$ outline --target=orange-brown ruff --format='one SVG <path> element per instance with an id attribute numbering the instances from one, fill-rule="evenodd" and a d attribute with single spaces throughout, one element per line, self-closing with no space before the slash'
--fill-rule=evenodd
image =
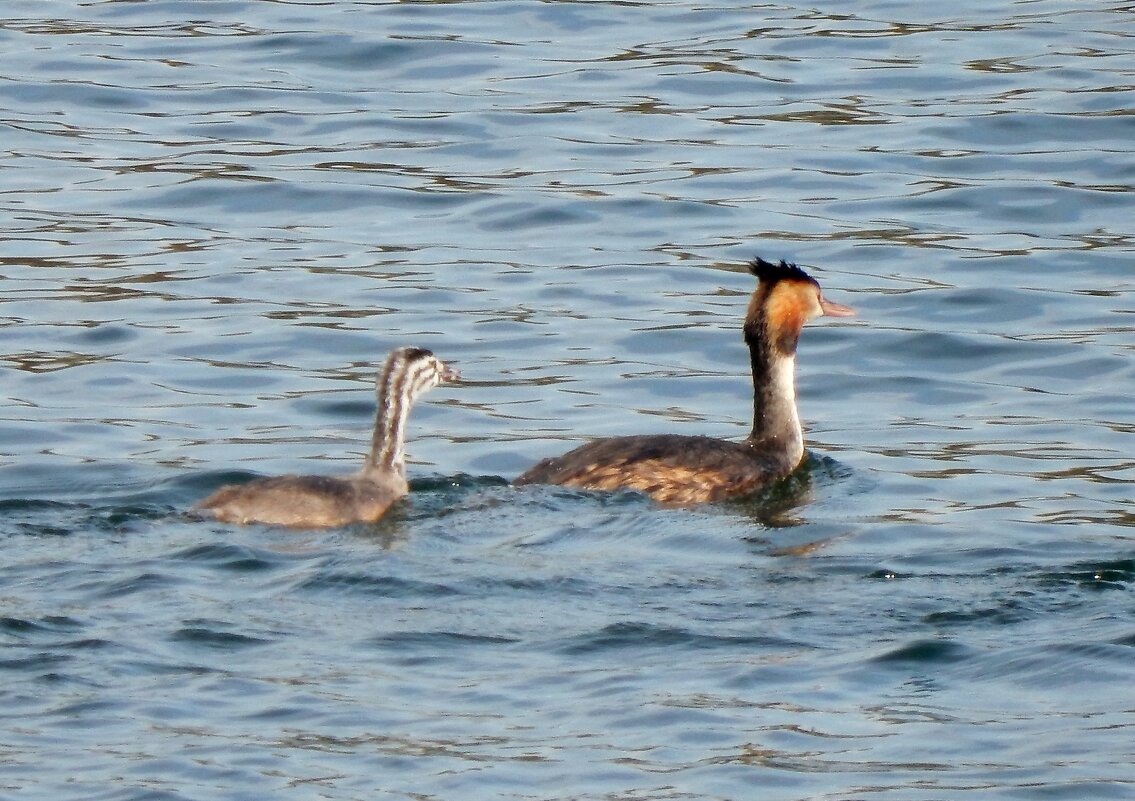
<path id="1" fill-rule="evenodd" d="M 623 436 L 596 440 L 558 457 L 543 460 L 517 478 L 514 484 L 552 484 L 600 490 L 635 489 L 665 504 L 688 505 L 750 493 L 791 473 L 804 456 L 803 437 L 795 401 L 794 356 L 803 324 L 822 315 L 852 316 L 853 309 L 824 299 L 817 282 L 797 266 L 781 261 L 778 265 L 758 259 L 749 266 L 760 282 L 751 299 L 744 325 L 744 336 L 750 351 L 754 388 L 754 419 L 752 432 L 744 441 L 734 442 L 701 436 L 666 435 Z"/>
<path id="2" fill-rule="evenodd" d="M 420 348 L 402 348 L 391 353 L 380 373 L 377 386 L 378 406 L 371 451 L 361 471 L 350 477 L 287 475 L 256 480 L 245 484 L 222 487 L 194 507 L 195 511 L 229 523 L 261 523 L 304 528 L 333 527 L 355 522 L 372 522 L 378 520 L 394 502 L 408 493 L 404 463 L 404 440 L 406 419 L 416 398 L 441 382 L 455 380 L 459 375 L 428 351 Z"/>

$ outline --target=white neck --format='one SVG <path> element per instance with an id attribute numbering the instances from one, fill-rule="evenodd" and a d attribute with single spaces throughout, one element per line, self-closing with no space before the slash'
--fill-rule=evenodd
<path id="1" fill-rule="evenodd" d="M 790 355 L 770 354 L 764 365 L 763 374 L 754 373 L 754 424 L 749 440 L 753 446 L 782 455 L 790 467 L 794 467 L 802 459 L 804 451 L 803 434 L 796 404 L 795 377 L 795 357 Z"/>

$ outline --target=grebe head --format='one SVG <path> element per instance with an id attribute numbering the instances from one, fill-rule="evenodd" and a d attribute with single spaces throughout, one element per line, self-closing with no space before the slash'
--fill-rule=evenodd
<path id="1" fill-rule="evenodd" d="M 781 261 L 775 264 L 758 258 L 750 263 L 750 270 L 759 280 L 758 289 L 753 293 L 745 323 L 745 337 L 750 342 L 762 339 L 768 340 L 783 355 L 794 355 L 800 332 L 804 324 L 821 316 L 845 317 L 854 316 L 854 309 L 825 299 L 817 281 L 796 265 Z"/>
<path id="2" fill-rule="evenodd" d="M 383 369 L 382 384 L 387 384 L 392 377 L 398 376 L 401 384 L 400 393 L 411 400 L 439 384 L 459 380 L 460 376 L 459 372 L 439 359 L 429 350 L 416 347 L 404 347 L 395 350 L 390 354 Z"/>

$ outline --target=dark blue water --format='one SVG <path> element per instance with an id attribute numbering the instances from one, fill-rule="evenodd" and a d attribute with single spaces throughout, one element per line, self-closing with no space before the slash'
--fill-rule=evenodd
<path id="1" fill-rule="evenodd" d="M 1135 532 L 1133 420 L 1135 317 L 1135 26 L 1124 4 L 1053 1 L 941 6 L 858 1 L 835 6 L 570 3 L 16 2 L 0 9 L 0 375 L 0 539 L 0 796 L 24 799 L 561 799 L 575 801 L 702 799 L 1126 799 L 1135 796 Z M 687 510 L 661 509 L 641 496 L 507 485 L 525 467 L 597 435 L 663 431 L 743 437 L 752 405 L 740 323 L 753 283 L 742 263 L 755 255 L 799 261 L 859 317 L 810 325 L 799 348 L 799 398 L 812 456 L 793 479 L 757 498 Z M 221 483 L 264 474 L 353 471 L 369 443 L 375 366 L 393 346 L 424 345 L 461 367 L 463 383 L 439 388 L 416 408 L 410 428 L 412 495 L 379 524 L 312 533 L 198 523 L 183 511 Z"/>

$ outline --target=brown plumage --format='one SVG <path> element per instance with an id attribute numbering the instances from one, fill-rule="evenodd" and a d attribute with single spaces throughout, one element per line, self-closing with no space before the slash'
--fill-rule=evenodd
<path id="1" fill-rule="evenodd" d="M 757 258 L 749 267 L 760 281 L 751 298 L 743 329 L 750 353 L 754 387 L 754 420 L 751 434 L 739 443 L 707 437 L 664 434 L 605 438 L 588 443 L 561 456 L 543 460 L 515 479 L 515 484 L 553 484 L 599 490 L 635 489 L 665 504 L 688 505 L 751 493 L 791 473 L 804 456 L 803 437 L 795 402 L 794 356 L 803 324 L 822 315 L 852 316 L 853 309 L 823 299 L 818 283 L 800 268 L 782 261 L 777 265 Z"/>
<path id="2" fill-rule="evenodd" d="M 375 480 L 366 480 L 360 476 L 342 477 L 311 475 L 285 475 L 255 480 L 245 484 L 223 486 L 199 504 L 195 509 L 209 514 L 221 522 L 243 524 L 260 523 L 303 528 L 323 528 L 340 526 L 355 522 L 372 522 L 381 518 L 390 506 L 408 492 L 405 481 L 389 476 Z"/>
<path id="3" fill-rule="evenodd" d="M 222 487 L 194 507 L 195 511 L 229 523 L 261 523 L 303 528 L 334 527 L 356 522 L 378 521 L 394 502 L 407 493 L 404 460 L 404 436 L 406 420 L 416 398 L 441 382 L 456 380 L 459 375 L 428 351 L 420 348 L 402 348 L 390 353 L 377 382 L 378 407 L 371 450 L 363 469 L 353 476 L 288 475 L 261 479 L 242 484 Z"/>

